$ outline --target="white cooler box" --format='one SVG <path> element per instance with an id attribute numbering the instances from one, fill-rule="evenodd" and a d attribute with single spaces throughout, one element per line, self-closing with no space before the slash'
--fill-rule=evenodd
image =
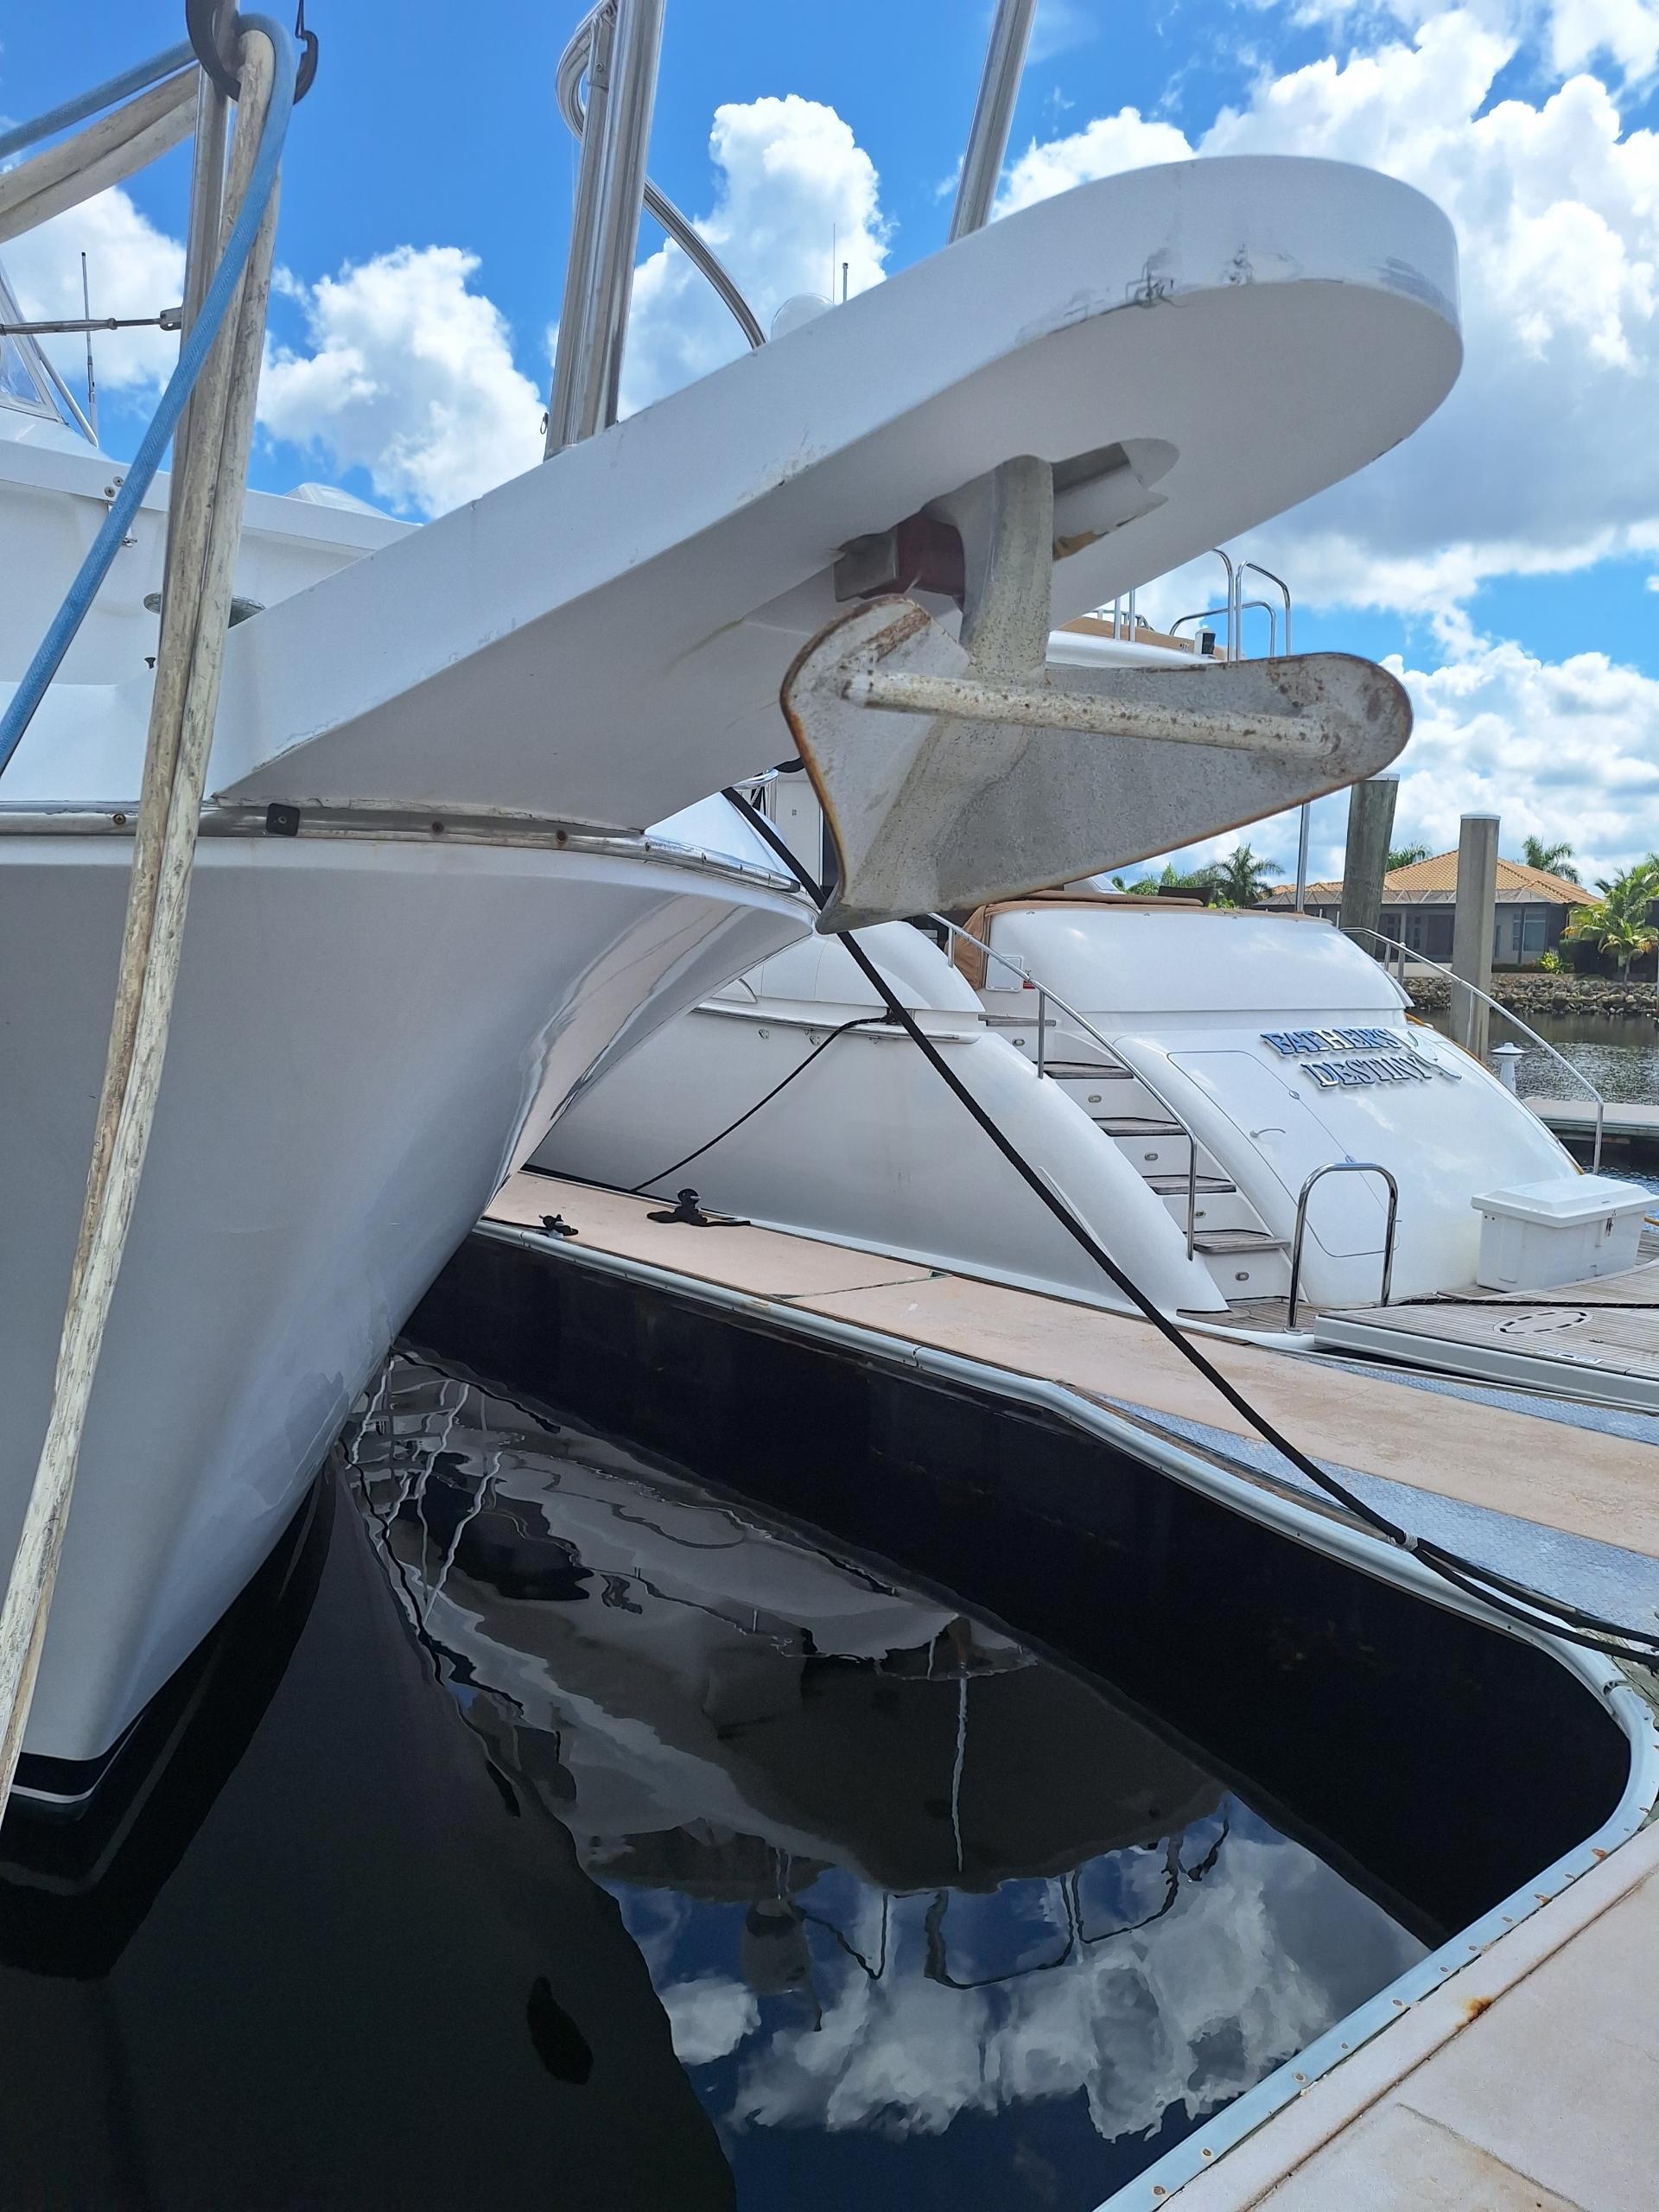
<path id="1" fill-rule="evenodd" d="M 1471 1203 L 1482 1217 L 1477 1278 L 1481 1286 L 1499 1290 L 1532 1290 L 1617 1273 L 1636 1265 L 1643 1219 L 1649 1208 L 1659 1213 L 1659 1199 L 1644 1188 L 1602 1176 L 1574 1174 L 1529 1183 L 1473 1198 Z"/>

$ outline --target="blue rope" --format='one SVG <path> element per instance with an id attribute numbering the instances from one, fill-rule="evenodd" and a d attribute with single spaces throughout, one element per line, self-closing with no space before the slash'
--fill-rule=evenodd
<path id="1" fill-rule="evenodd" d="M 296 53 L 288 30 L 264 15 L 241 16 L 241 28 L 263 31 L 274 46 L 275 67 L 270 105 L 245 200 L 171 378 L 99 531 L 15 695 L 0 717 L 0 774 L 3 773 L 84 620 L 159 465 L 229 307 L 275 184 L 295 96 Z"/>
<path id="2" fill-rule="evenodd" d="M 129 93 L 138 92 L 195 61 L 194 53 L 188 41 L 130 68 L 95 88 L 32 120 L 0 133 L 0 162 L 114 104 Z"/>

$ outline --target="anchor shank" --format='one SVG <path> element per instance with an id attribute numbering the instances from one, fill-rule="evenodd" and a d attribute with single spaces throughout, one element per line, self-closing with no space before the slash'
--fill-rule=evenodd
<path id="1" fill-rule="evenodd" d="M 856 668 L 841 685 L 842 697 L 858 706 L 928 716 L 949 715 L 957 719 L 1120 738 L 1135 738 L 1272 753 L 1288 761 L 1325 762 L 1333 752 L 1334 736 L 1326 727 L 1268 715 L 1229 712 L 1213 705 L 1196 703 L 1189 708 L 1152 704 L 1142 697 L 1119 704 L 1108 693 L 1071 693 L 1053 684 L 1040 690 L 979 680 Z M 1176 671 L 1173 682 L 1193 683 L 1185 671 Z"/>

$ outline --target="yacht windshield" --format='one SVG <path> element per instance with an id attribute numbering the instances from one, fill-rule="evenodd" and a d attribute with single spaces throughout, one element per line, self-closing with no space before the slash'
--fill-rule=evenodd
<path id="1" fill-rule="evenodd" d="M 38 340 L 32 336 L 0 335 L 0 405 L 63 423 L 86 435 L 86 425 L 58 403 L 55 393 L 62 389 L 46 360 Z M 0 326 L 13 325 L 24 320 L 3 268 L 0 266 Z"/>

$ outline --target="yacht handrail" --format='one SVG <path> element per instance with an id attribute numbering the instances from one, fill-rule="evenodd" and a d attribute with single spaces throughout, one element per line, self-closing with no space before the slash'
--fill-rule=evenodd
<path id="1" fill-rule="evenodd" d="M 644 164 L 655 93 L 665 0 L 598 0 L 579 22 L 555 67 L 556 98 L 562 115 L 582 148 L 571 222 L 571 238 L 548 409 L 544 452 L 547 459 L 615 421 L 641 207 L 649 212 L 715 289 L 755 349 L 766 343 L 762 327 L 740 289 L 692 224 L 650 179 Z M 951 226 L 952 241 L 986 222 L 1004 156 L 1036 0 L 998 0 Z M 585 73 L 591 73 L 586 107 L 580 90 Z"/>
<path id="2" fill-rule="evenodd" d="M 1186 1257 L 1194 1257 L 1198 1141 L 1185 1116 L 1173 1104 L 1159 1086 L 1103 1037 L 1096 1026 L 1058 994 L 1039 981 L 1016 956 L 1002 953 L 944 915 L 932 914 L 927 919 L 1002 963 L 1020 977 L 1022 987 L 1033 988 L 1038 995 L 1036 1073 L 1046 1076 L 1046 1004 L 1052 1002 L 1119 1067 L 1141 1084 L 1186 1139 L 1189 1147 L 1185 1233 Z"/>
<path id="3" fill-rule="evenodd" d="M 1244 574 L 1255 573 L 1277 588 L 1282 597 L 1284 621 L 1284 654 L 1289 658 L 1294 652 L 1292 595 L 1286 580 L 1252 559 L 1241 563 L 1237 573 L 1237 588 L 1242 589 Z M 1312 799 L 1303 801 L 1299 810 L 1298 849 L 1294 908 L 1298 912 L 1306 912 L 1308 855 L 1311 831 Z"/>
<path id="4" fill-rule="evenodd" d="M 1494 1010 L 1554 1060 L 1583 1087 L 1595 1103 L 1596 1116 L 1592 1170 L 1598 1173 L 1601 1164 L 1605 1107 L 1604 1096 L 1581 1071 L 1510 1009 L 1487 993 L 1449 969 L 1414 950 L 1408 957 L 1442 975 Z M 1389 949 L 1399 950 L 1401 971 L 1402 978 L 1408 950 L 1402 940 L 1388 937 L 1381 931 L 1357 925 L 1344 930 L 1349 937 L 1368 936 Z"/>
<path id="5" fill-rule="evenodd" d="M 1269 658 L 1277 658 L 1277 613 L 1271 602 L 1263 599 L 1243 600 L 1236 597 L 1226 605 L 1188 612 L 1172 622 L 1168 634 L 1174 637 L 1185 622 L 1205 620 L 1217 614 L 1227 615 L 1230 626 L 1236 618 L 1241 649 L 1236 658 L 1243 658 L 1243 648 L 1242 615 L 1244 611 L 1260 610 L 1267 613 L 1269 621 Z"/>
<path id="6" fill-rule="evenodd" d="M 1325 1163 L 1313 1170 L 1301 1187 L 1297 1204 L 1287 1306 L 1286 1330 L 1294 1329 L 1298 1308 L 1302 1254 L 1307 1220 L 1308 1202 L 1314 1186 L 1322 1178 L 1333 1173 L 1374 1173 L 1382 1176 L 1389 1192 L 1383 1250 L 1380 1305 L 1386 1307 L 1389 1301 L 1396 1232 L 1399 1194 L 1397 1182 L 1393 1173 L 1380 1163 L 1346 1159 Z"/>
<path id="7" fill-rule="evenodd" d="M 998 0 L 962 167 L 949 234 L 952 242 L 984 226 L 988 223 L 1005 155 L 1037 0 Z"/>
<path id="8" fill-rule="evenodd" d="M 758 349 L 765 341 L 765 333 L 735 281 L 688 219 L 647 175 L 644 185 L 645 207 L 715 290 L 737 322 L 752 349 Z M 580 89 L 598 18 L 614 0 L 601 0 L 579 23 L 560 58 L 556 73 L 556 98 L 562 117 L 578 143 L 582 140 L 587 118 Z"/>
<path id="9" fill-rule="evenodd" d="M 1232 609 L 1230 601 L 1198 610 L 1193 610 L 1181 615 L 1170 623 L 1166 634 L 1173 636 L 1178 635 L 1181 626 L 1188 622 L 1207 620 L 1218 615 L 1226 616 L 1230 623 Z"/>

